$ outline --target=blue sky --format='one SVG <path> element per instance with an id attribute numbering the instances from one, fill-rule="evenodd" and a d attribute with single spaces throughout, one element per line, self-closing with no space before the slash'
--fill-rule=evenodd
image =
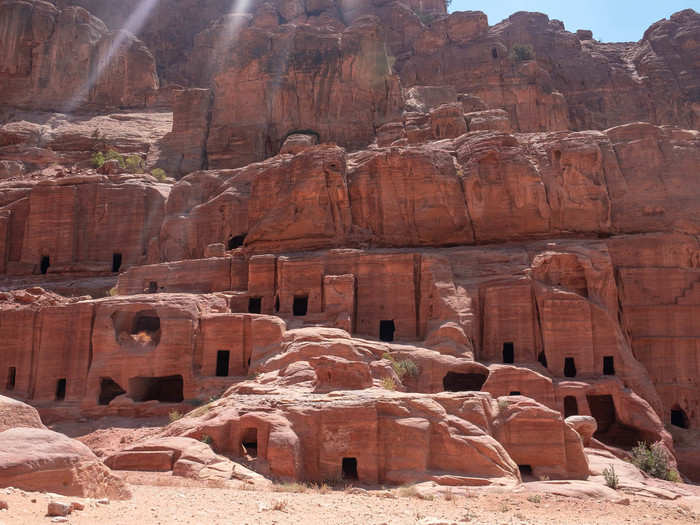
<path id="1" fill-rule="evenodd" d="M 651 24 L 676 12 L 688 8 L 700 9 L 699 0 L 687 0 L 683 1 L 669 0 L 662 1 L 656 0 L 585 0 L 581 1 L 563 0 L 538 0 L 524 1 L 502 0 L 452 0 L 450 11 L 476 10 L 486 12 L 490 25 L 494 25 L 517 11 L 535 11 L 547 14 L 550 18 L 563 21 L 567 30 L 574 32 L 578 29 L 592 29 L 595 39 L 606 42 L 636 41 L 642 38 L 644 32 Z"/>

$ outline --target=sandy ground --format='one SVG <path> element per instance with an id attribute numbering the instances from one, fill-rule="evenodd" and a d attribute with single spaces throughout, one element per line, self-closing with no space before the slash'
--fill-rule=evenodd
<path id="1" fill-rule="evenodd" d="M 299 489 L 299 485 L 254 489 L 208 487 L 198 482 L 172 477 L 166 474 L 122 473 L 130 483 L 134 496 L 129 501 L 114 501 L 104 504 L 94 500 L 25 492 L 15 489 L 0 489 L 0 498 L 8 503 L 9 509 L 0 511 L 0 525 L 14 525 L 53 522 L 45 515 L 49 501 L 82 502 L 85 507 L 83 511 L 74 511 L 68 518 L 68 523 L 76 524 L 155 525 L 184 524 L 363 524 L 405 524 L 428 523 L 455 523 L 507 525 L 538 524 L 621 524 L 650 525 L 674 523 L 700 523 L 700 495 L 673 501 L 630 497 L 630 505 L 557 496 L 487 491 L 472 488 L 467 495 L 442 494 L 430 500 L 420 498 L 405 489 L 382 490 L 342 489 L 332 490 L 306 489 L 302 492 L 288 492 Z"/>

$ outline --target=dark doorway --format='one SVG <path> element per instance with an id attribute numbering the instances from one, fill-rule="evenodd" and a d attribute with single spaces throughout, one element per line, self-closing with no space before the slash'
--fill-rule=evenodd
<path id="1" fill-rule="evenodd" d="M 178 403 L 183 401 L 183 379 L 181 375 L 173 375 L 175 376 L 155 377 L 136 377 L 129 379 L 129 396 L 136 402 L 140 402 L 154 400 L 161 402 Z"/>
<path id="2" fill-rule="evenodd" d="M 262 297 L 249 297 L 248 312 L 250 313 L 257 314 L 261 314 L 262 306 Z"/>
<path id="3" fill-rule="evenodd" d="M 512 391 L 508 394 L 512 396 L 517 396 L 521 395 L 521 392 L 519 391 Z"/>
<path id="4" fill-rule="evenodd" d="M 140 315 L 136 317 L 132 331 L 133 335 L 141 332 L 157 333 L 160 329 L 160 319 L 156 316 Z"/>
<path id="5" fill-rule="evenodd" d="M 598 424 L 598 428 L 597 433 L 605 434 L 616 421 L 616 416 L 614 402 L 611 395 L 589 395 L 587 398 L 591 414 L 596 420 Z"/>
<path id="6" fill-rule="evenodd" d="M 342 458 L 342 478 L 348 480 L 358 480 L 357 459 L 353 457 Z"/>
<path id="7" fill-rule="evenodd" d="M 111 378 L 101 378 L 99 401 L 99 405 L 107 405 L 115 398 L 121 395 L 127 393 Z"/>
<path id="8" fill-rule="evenodd" d="M 6 386 L 6 390 L 12 390 L 15 388 L 16 378 L 16 367 L 9 367 L 8 372 L 8 374 Z"/>
<path id="9" fill-rule="evenodd" d="M 246 428 L 243 433 L 241 440 L 241 444 L 246 454 L 252 457 L 257 457 L 258 451 L 258 447 L 257 428 Z"/>
<path id="10" fill-rule="evenodd" d="M 234 236 L 229 239 L 227 244 L 228 250 L 233 250 L 243 246 L 246 236 L 245 234 L 243 235 Z"/>
<path id="11" fill-rule="evenodd" d="M 577 370 L 576 372 L 575 362 L 574 358 L 570 357 L 566 357 L 564 365 L 564 377 L 576 377 Z"/>
<path id="12" fill-rule="evenodd" d="M 40 270 L 41 274 L 47 274 L 48 270 L 50 266 L 50 257 L 48 256 L 42 256 L 40 264 Z"/>
<path id="13" fill-rule="evenodd" d="M 158 285 L 157 281 L 150 281 L 148 289 L 148 293 L 157 293 L 158 289 Z"/>
<path id="14" fill-rule="evenodd" d="M 604 356 L 603 361 L 603 374 L 606 375 L 615 375 L 614 361 L 614 357 L 612 356 Z"/>
<path id="15" fill-rule="evenodd" d="M 547 367 L 547 359 L 544 351 L 541 351 L 538 355 L 538 362 L 544 366 L 546 369 Z"/>
<path id="16" fill-rule="evenodd" d="M 521 477 L 524 481 L 526 477 L 532 477 L 533 475 L 533 471 L 531 465 L 523 464 L 525 465 L 518 465 L 519 470 Z"/>
<path id="17" fill-rule="evenodd" d="M 275 299 L 274 305 L 274 309 L 275 313 L 279 312 L 280 306 L 279 296 L 276 296 Z"/>
<path id="18" fill-rule="evenodd" d="M 598 430 L 594 433 L 594 437 L 603 443 L 627 449 L 631 448 L 641 441 L 653 442 L 654 436 L 639 429 L 629 426 L 617 421 L 614 401 L 612 395 L 588 395 L 587 399 L 592 416 L 596 419 L 598 426 Z"/>
<path id="19" fill-rule="evenodd" d="M 689 421 L 687 416 L 685 412 L 676 404 L 671 411 L 671 424 L 678 427 L 686 429 L 690 428 L 689 427 Z"/>
<path id="20" fill-rule="evenodd" d="M 566 396 L 564 399 L 564 417 L 566 418 L 571 416 L 578 415 L 578 408 L 577 399 L 573 396 Z"/>
<path id="21" fill-rule="evenodd" d="M 492 48 L 491 52 L 493 60 L 498 58 L 498 52 L 497 48 Z"/>
<path id="22" fill-rule="evenodd" d="M 225 377 L 229 375 L 229 369 L 230 351 L 226 350 L 219 350 L 217 353 L 216 376 L 221 377 Z"/>
<path id="23" fill-rule="evenodd" d="M 508 364 L 514 363 L 514 342 L 504 342 L 503 345 L 502 356 L 503 354 L 503 363 Z"/>
<path id="24" fill-rule="evenodd" d="M 487 378 L 487 375 L 479 373 L 464 373 L 448 372 L 443 380 L 443 386 L 445 391 L 457 392 L 464 391 L 480 391 Z"/>
<path id="25" fill-rule="evenodd" d="M 65 399 L 66 393 L 66 378 L 62 378 L 57 381 L 57 383 L 55 397 L 56 402 L 57 401 L 61 401 Z"/>
<path id="26" fill-rule="evenodd" d="M 119 272 L 120 269 L 122 264 L 122 254 L 120 253 L 115 253 L 113 254 L 112 265 L 112 272 L 115 273 Z"/>
<path id="27" fill-rule="evenodd" d="M 306 316 L 308 309 L 308 294 L 303 296 L 294 296 L 293 307 L 293 316 Z"/>
<path id="28" fill-rule="evenodd" d="M 380 320 L 379 331 L 379 340 L 387 342 L 392 342 L 394 339 L 395 328 L 395 324 L 393 320 Z"/>

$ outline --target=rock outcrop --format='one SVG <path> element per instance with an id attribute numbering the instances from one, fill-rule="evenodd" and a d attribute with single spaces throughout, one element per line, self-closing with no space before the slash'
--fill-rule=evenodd
<path id="1" fill-rule="evenodd" d="M 700 105 L 700 14 L 686 9 L 652 25 L 637 43 L 601 43 L 588 31 L 567 32 L 562 23 L 539 13 L 518 13 L 492 26 L 481 12 L 446 13 L 443 1 L 254 1 L 232 8 L 229 0 L 139 2 L 0 0 L 0 244 L 0 390 L 38 406 L 47 418 L 188 414 L 142 442 L 126 444 L 107 459 L 114 468 L 165 471 L 198 479 L 260 481 L 260 475 L 314 481 L 343 478 L 369 483 L 432 481 L 446 485 L 511 484 L 528 477 L 583 480 L 590 474 L 584 445 L 622 457 L 639 441 L 656 442 L 689 474 L 699 462 L 693 438 L 700 422 L 699 332 L 700 298 Z M 0 402 L 0 476 L 34 489 L 51 479 L 66 480 L 72 494 L 120 493 L 121 487 L 83 446 L 45 429 L 31 409 L 3 398 Z M 238 458 L 257 473 L 245 470 L 229 458 Z"/>

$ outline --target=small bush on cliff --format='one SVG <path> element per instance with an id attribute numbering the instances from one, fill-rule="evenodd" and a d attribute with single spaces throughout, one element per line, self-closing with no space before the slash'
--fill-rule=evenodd
<path id="1" fill-rule="evenodd" d="M 127 170 L 131 173 L 143 173 L 144 169 L 144 164 L 143 160 L 140 156 L 136 155 L 129 155 L 125 160 L 125 165 Z"/>
<path id="2" fill-rule="evenodd" d="M 401 360 L 396 360 L 390 353 L 385 353 L 382 358 L 390 361 L 394 370 L 399 378 L 403 380 L 404 377 L 415 377 L 419 375 L 420 371 L 418 367 L 415 362 L 409 359 Z"/>
<path id="3" fill-rule="evenodd" d="M 534 59 L 534 51 L 531 45 L 527 44 L 515 44 L 511 50 L 511 59 L 516 62 L 521 62 Z"/>
<path id="4" fill-rule="evenodd" d="M 183 414 L 177 410 L 172 410 L 174 411 L 169 412 L 169 420 L 171 423 L 176 421 L 182 418 Z"/>
<path id="5" fill-rule="evenodd" d="M 161 168 L 156 168 L 151 171 L 151 175 L 161 182 L 165 181 L 167 179 L 167 175 L 165 171 Z"/>
<path id="6" fill-rule="evenodd" d="M 616 473 L 613 465 L 610 465 L 603 470 L 603 474 L 605 481 L 606 485 L 611 488 L 617 490 L 619 487 L 619 478 Z"/>
<path id="7" fill-rule="evenodd" d="M 108 150 L 104 155 L 105 161 L 113 160 L 117 161 L 121 170 L 126 168 L 124 157 L 117 152 L 113 150 Z"/>
<path id="8" fill-rule="evenodd" d="M 645 442 L 639 442 L 632 450 L 632 463 L 641 470 L 654 477 L 665 480 L 672 481 L 679 481 L 680 477 L 677 471 L 671 465 L 670 457 L 660 442 L 649 444 Z"/>
<path id="9" fill-rule="evenodd" d="M 381 383 L 383 388 L 387 390 L 395 391 L 396 389 L 396 384 L 393 378 L 391 377 L 386 377 L 382 379 Z"/>
<path id="10" fill-rule="evenodd" d="M 95 152 L 92 157 L 91 159 L 93 166 L 97 169 L 101 168 L 104 164 L 106 159 L 105 158 L 103 153 L 101 152 Z"/>

